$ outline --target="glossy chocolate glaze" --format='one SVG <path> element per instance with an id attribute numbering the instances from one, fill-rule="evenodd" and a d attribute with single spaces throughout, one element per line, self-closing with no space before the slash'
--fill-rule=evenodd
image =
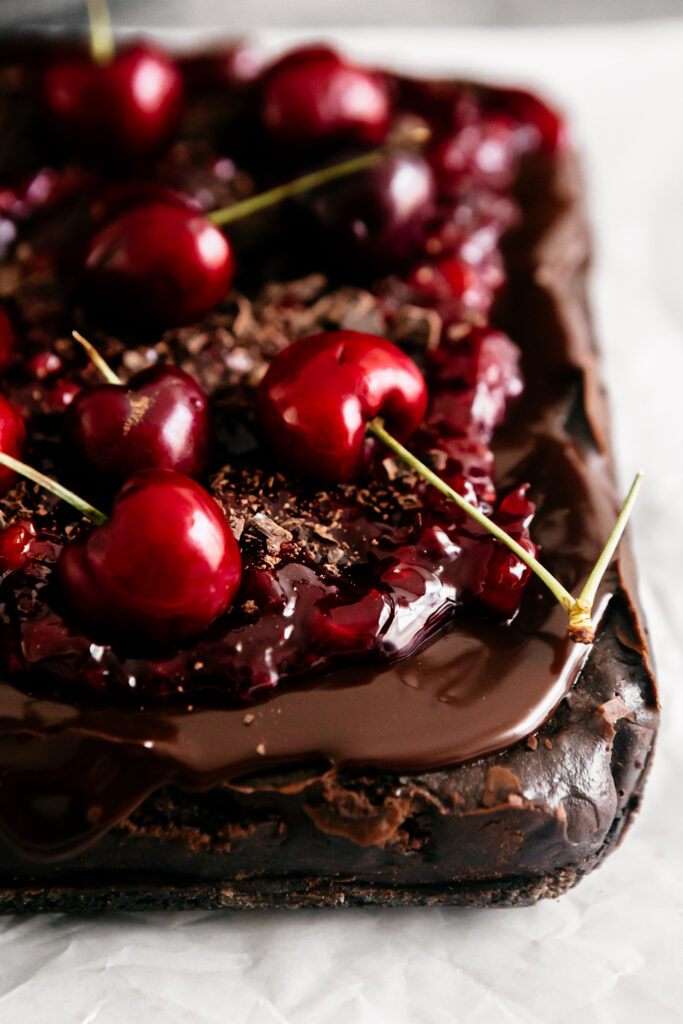
<path id="1" fill-rule="evenodd" d="M 168 704 L 139 709 L 103 705 L 84 696 L 46 700 L 7 684 L 0 687 L 0 770 L 0 831 L 21 855 L 35 860 L 68 857 L 87 847 L 140 804 L 147 794 L 167 783 L 201 790 L 257 772 L 313 762 L 335 766 L 417 771 L 457 764 L 506 748 L 535 732 L 551 715 L 576 681 L 588 649 L 570 644 L 565 637 L 566 615 L 534 582 L 527 587 L 519 614 L 509 625 L 474 616 L 457 620 L 411 655 L 390 666 L 359 661 L 316 680 L 300 683 L 249 707 Z M 595 418 L 591 397 L 596 387 L 590 341 L 581 322 L 572 323 L 572 301 L 562 255 L 570 252 L 570 276 L 587 256 L 586 233 L 580 208 L 573 158 L 564 156 L 546 179 L 544 202 L 532 206 L 522 232 L 511 242 L 511 276 L 506 317 L 523 348 L 527 390 L 514 415 L 495 438 L 496 476 L 501 491 L 529 479 L 538 508 L 533 534 L 545 561 L 572 590 L 586 577 L 612 525 L 617 505 L 608 458 L 602 449 L 604 422 Z M 617 585 L 613 574 L 606 589 Z"/>

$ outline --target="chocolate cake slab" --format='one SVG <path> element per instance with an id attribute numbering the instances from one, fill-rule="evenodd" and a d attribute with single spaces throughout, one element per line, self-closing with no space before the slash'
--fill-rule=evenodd
<path id="1" fill-rule="evenodd" d="M 524 905 L 567 890 L 617 845 L 640 800 L 657 728 L 657 700 L 628 548 L 623 546 L 600 591 L 600 633 L 591 648 L 566 640 L 566 616 L 533 579 L 525 589 L 519 612 L 510 623 L 472 613 L 449 617 L 397 661 L 358 658 L 301 678 L 247 703 L 226 702 L 201 690 L 188 698 L 155 696 L 129 704 L 78 686 L 62 646 L 53 656 L 64 666 L 65 683 L 46 680 L 44 657 L 36 655 L 34 677 L 8 678 L 0 689 L 0 829 L 5 841 L 0 858 L 0 908 L 9 911 L 434 903 L 492 906 Z M 520 179 L 517 194 L 524 216 L 504 237 L 507 285 L 494 317 L 520 347 L 525 390 L 493 437 L 496 489 L 501 495 L 528 479 L 536 509 L 531 532 L 545 563 L 575 591 L 586 578 L 613 524 L 618 504 L 609 449 L 605 400 L 585 294 L 589 239 L 575 157 L 565 149 Z M 240 366 L 239 395 L 279 329 L 298 337 L 337 327 L 386 335 L 409 349 L 429 345 L 429 310 L 408 308 L 389 318 L 375 291 L 314 275 L 233 294 L 198 327 L 168 331 L 159 344 L 165 355 L 193 373 L 210 393 L 217 368 Z M 214 495 L 234 517 L 234 479 L 220 467 L 213 477 Z M 5 517 L 35 510 L 35 494 L 25 488 L 4 508 Z M 285 530 L 275 501 L 267 518 L 266 544 Z M 129 345 L 120 358 L 131 370 L 150 347 Z M 213 393 L 234 418 L 224 379 Z M 205 668 L 202 649 L 192 651 L 194 676 Z M 112 354 L 122 351 L 118 338 L 109 335 Z"/>

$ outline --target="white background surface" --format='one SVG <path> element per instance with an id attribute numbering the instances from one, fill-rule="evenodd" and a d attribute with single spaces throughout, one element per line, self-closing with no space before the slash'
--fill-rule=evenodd
<path id="1" fill-rule="evenodd" d="M 635 517 L 635 541 L 660 675 L 664 714 L 659 747 L 642 811 L 621 848 L 569 895 L 528 909 L 490 911 L 433 909 L 191 913 L 100 916 L 86 919 L 55 916 L 0 919 L 0 1021 L 4 1024 L 200 1024 L 229 1021 L 262 1024 L 438 1024 L 523 1021 L 527 1024 L 677 1022 L 683 1019 L 683 495 L 683 123 L 683 20 L 655 25 L 543 30 L 366 30 L 336 34 L 345 48 L 363 57 L 436 73 L 466 73 L 536 84 L 565 105 L 587 165 L 598 254 L 594 286 L 598 332 L 605 351 L 618 457 L 624 486 L 641 465 L 648 473 Z M 279 33 L 268 42 L 293 41 L 294 33 Z"/>

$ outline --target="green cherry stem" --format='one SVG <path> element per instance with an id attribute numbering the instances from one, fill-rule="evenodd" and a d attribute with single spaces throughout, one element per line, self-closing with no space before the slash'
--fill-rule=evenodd
<path id="1" fill-rule="evenodd" d="M 537 575 L 569 615 L 567 634 L 574 642 L 591 643 L 596 635 L 591 616 L 593 603 L 601 580 L 608 567 L 625 528 L 642 479 L 642 472 L 638 473 L 635 479 L 610 535 L 579 597 L 575 598 L 534 556 L 527 551 L 504 530 L 447 484 L 387 431 L 381 419 L 375 418 L 367 426 L 367 430 L 381 441 L 424 479 L 456 504 L 462 510 L 504 544 Z"/>
<path id="2" fill-rule="evenodd" d="M 56 481 L 30 466 L 0 451 L 0 463 L 49 491 L 70 504 L 96 525 L 102 525 L 108 521 L 108 516 Z"/>
<path id="3" fill-rule="evenodd" d="M 71 335 L 84 349 L 92 362 L 106 381 L 110 384 L 121 386 L 123 383 L 119 377 L 110 367 L 95 347 L 85 338 L 78 332 L 74 330 Z"/>
<path id="4" fill-rule="evenodd" d="M 399 149 L 422 144 L 430 137 L 430 130 L 425 126 L 415 126 L 380 148 L 332 166 L 307 174 L 230 206 L 218 209 L 208 214 L 208 218 L 215 226 L 222 226 L 251 215 L 263 209 L 274 205 L 292 196 L 304 193 L 333 181 L 365 170 L 381 162 L 389 154 Z"/>
<path id="5" fill-rule="evenodd" d="M 89 22 L 90 50 L 91 56 L 94 62 L 101 66 L 105 66 L 111 63 L 115 55 L 115 43 L 108 6 L 106 0 L 87 0 L 87 5 Z"/>

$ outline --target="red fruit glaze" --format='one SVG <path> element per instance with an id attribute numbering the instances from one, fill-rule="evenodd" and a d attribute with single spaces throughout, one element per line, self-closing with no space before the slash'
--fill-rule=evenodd
<path id="1" fill-rule="evenodd" d="M 65 416 L 64 433 L 73 446 L 81 465 L 118 486 L 138 470 L 150 468 L 172 469 L 198 478 L 207 466 L 211 434 L 210 412 L 205 394 L 196 382 L 180 368 L 160 366 L 147 369 L 134 376 L 127 386 L 105 385 L 81 391 L 70 405 Z"/>
<path id="2" fill-rule="evenodd" d="M 335 53 L 323 47 L 309 47 L 285 56 L 264 78 L 263 120 L 267 130 L 283 142 L 308 144 L 326 141 L 354 141 L 376 144 L 382 141 L 388 128 L 390 113 L 390 100 L 386 84 L 380 75 L 346 62 Z"/>
<path id="3" fill-rule="evenodd" d="M 231 605 L 240 584 L 241 556 L 227 519 L 209 494 L 191 478 L 168 470 L 153 469 L 135 474 L 120 490 L 114 502 L 110 522 L 65 545 L 57 567 L 64 596 L 74 610 L 111 636 L 130 637 L 138 642 L 150 644 L 175 643 L 204 630 Z"/>
<path id="4" fill-rule="evenodd" d="M 156 202 L 127 211 L 103 226 L 91 242 L 85 259 L 85 279 L 86 297 L 91 301 L 98 302 L 118 317 L 139 318 L 163 325 L 175 326 L 201 319 L 224 297 L 230 286 L 234 272 L 234 256 L 227 238 L 202 215 L 178 205 Z"/>
<path id="5" fill-rule="evenodd" d="M 51 65 L 46 71 L 43 82 L 43 100 L 54 129 L 95 160 L 108 156 L 118 159 L 149 153 L 165 141 L 177 122 L 182 100 L 182 79 L 174 62 L 161 50 L 148 44 L 139 44 L 120 49 L 109 64 L 102 66 L 93 62 L 89 55 L 72 56 Z"/>
<path id="6" fill-rule="evenodd" d="M 0 451 L 15 458 L 21 458 L 21 453 L 25 437 L 25 429 L 23 417 L 17 408 L 4 397 L 0 395 Z M 16 474 L 4 466 L 0 466 L 0 495 L 4 494 L 14 483 L 16 479 Z"/>
<path id="7" fill-rule="evenodd" d="M 275 358 L 259 386 L 257 401 L 263 429 L 278 457 L 299 473 L 323 481 L 351 480 L 361 469 L 366 424 L 375 416 L 383 416 L 389 430 L 402 440 L 413 433 L 423 420 L 427 402 L 427 389 L 421 373 L 413 361 L 398 348 L 385 339 L 353 331 L 337 331 L 300 339 Z"/>
<path id="8" fill-rule="evenodd" d="M 15 337 L 11 322 L 5 311 L 0 306 L 0 373 L 4 371 L 11 363 L 13 358 L 15 346 Z"/>

